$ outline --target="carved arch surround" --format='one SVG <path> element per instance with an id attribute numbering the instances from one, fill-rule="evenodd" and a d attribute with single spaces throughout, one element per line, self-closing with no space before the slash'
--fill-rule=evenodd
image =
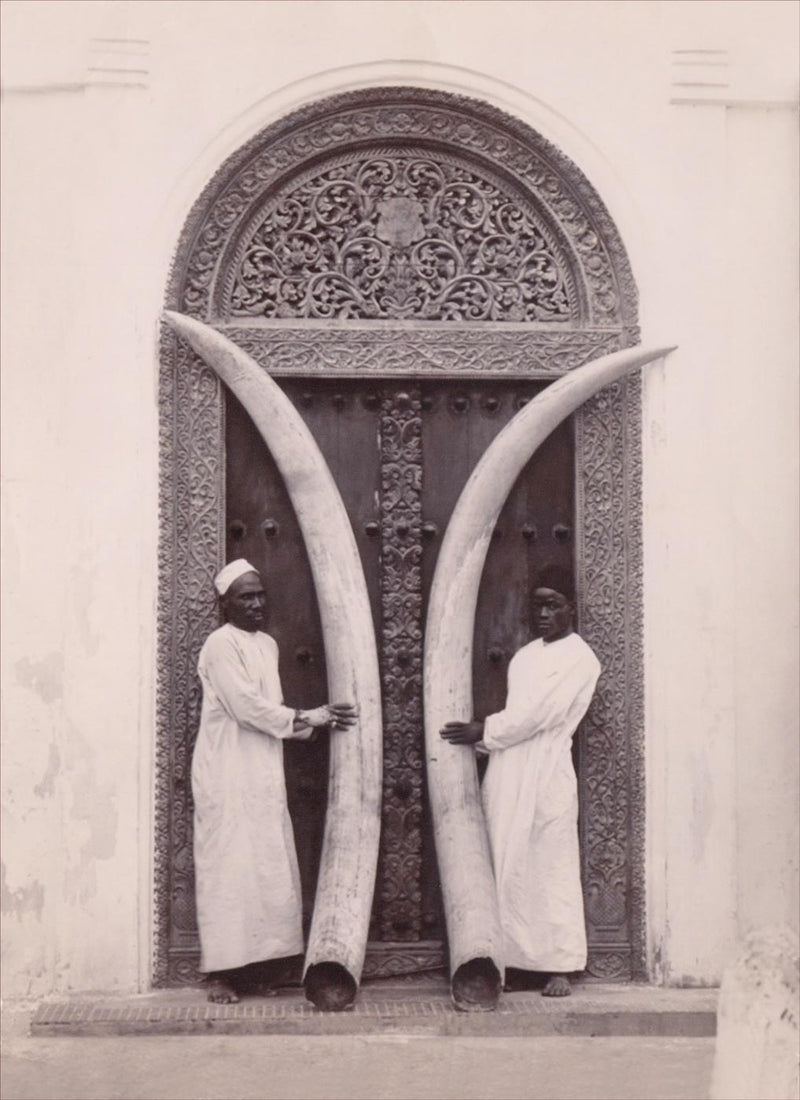
<path id="1" fill-rule="evenodd" d="M 312 104 L 261 131 L 222 165 L 192 208 L 176 250 L 165 305 L 216 325 L 277 376 L 553 378 L 597 356 L 638 342 L 636 289 L 623 245 L 602 201 L 575 165 L 524 123 L 476 100 L 415 88 L 390 87 L 347 93 Z M 608 981 L 645 976 L 644 825 L 640 388 L 638 378 L 609 387 L 576 414 L 576 558 L 581 632 L 599 655 L 605 673 L 587 718 L 581 760 L 583 873 L 590 941 L 589 972 Z M 224 413 L 221 389 L 213 373 L 168 331 L 162 336 L 160 383 L 160 504 L 155 841 L 155 985 L 192 979 L 194 944 L 189 759 L 201 708 L 195 661 L 203 640 L 219 623 L 210 579 L 224 559 Z M 324 222 L 337 216 L 330 190 L 340 185 L 341 212 L 359 225 L 357 249 L 346 229 L 340 240 Z M 292 216 L 301 206 L 305 220 L 292 241 Z M 357 187 L 359 172 L 374 172 L 371 184 Z"/>

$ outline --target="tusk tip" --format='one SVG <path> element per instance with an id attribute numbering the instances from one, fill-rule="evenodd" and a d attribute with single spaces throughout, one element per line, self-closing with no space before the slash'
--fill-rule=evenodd
<path id="1" fill-rule="evenodd" d="M 195 319 L 173 310 L 163 310 L 161 314 L 162 321 L 168 325 L 179 337 L 194 345 L 196 339 L 207 340 L 210 332 L 205 331 L 204 326 Z M 212 337 L 214 332 L 210 330 Z"/>

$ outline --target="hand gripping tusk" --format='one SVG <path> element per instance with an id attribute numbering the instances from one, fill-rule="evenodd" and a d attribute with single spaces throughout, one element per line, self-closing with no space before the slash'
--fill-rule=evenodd
<path id="1" fill-rule="evenodd" d="M 165 310 L 164 319 L 227 384 L 251 416 L 281 472 L 299 522 L 311 564 L 321 615 L 330 698 L 357 702 L 360 711 L 358 726 L 331 737 L 327 816 L 314 911 L 306 955 L 304 979 L 307 996 L 320 1008 L 343 1009 L 353 1002 L 363 967 L 377 866 L 382 772 L 382 717 L 377 650 L 369 599 L 354 535 L 338 489 L 317 444 L 296 410 L 274 381 L 246 353 L 208 325 L 175 312 Z"/>
<path id="2" fill-rule="evenodd" d="M 447 925 L 453 1002 L 464 1011 L 492 1009 L 497 1004 L 503 967 L 502 941 L 488 840 L 483 817 L 473 752 L 468 748 L 444 745 L 438 733 L 446 721 L 472 717 L 472 650 L 478 589 L 493 528 L 513 484 L 544 439 L 579 406 L 605 386 L 644 365 L 664 357 L 674 348 L 634 348 L 607 355 L 576 369 L 547 387 L 515 416 L 489 446 L 464 487 L 449 522 L 437 562 L 430 596 L 425 637 L 424 682 L 427 773 L 437 855 Z"/>

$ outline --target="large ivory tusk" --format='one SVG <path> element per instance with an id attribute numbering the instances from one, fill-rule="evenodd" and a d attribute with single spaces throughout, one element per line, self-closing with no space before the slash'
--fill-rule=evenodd
<path id="1" fill-rule="evenodd" d="M 164 312 L 165 320 L 230 387 L 252 418 L 279 467 L 300 524 L 312 568 L 321 615 L 330 698 L 334 701 L 353 701 L 359 705 L 358 727 L 332 735 L 327 814 L 315 906 L 306 955 L 304 980 L 307 995 L 319 1008 L 345 1009 L 354 999 L 364 962 L 378 857 L 382 768 L 382 728 L 379 671 L 373 621 L 362 566 L 350 522 L 330 470 L 306 425 L 276 383 L 245 353 L 224 336 L 203 323 L 171 311 Z"/>
<path id="2" fill-rule="evenodd" d="M 449 745 L 440 738 L 439 730 L 448 720 L 468 720 L 472 713 L 472 647 L 478 590 L 492 531 L 512 485 L 541 443 L 559 424 L 597 391 L 628 373 L 667 354 L 672 348 L 631 349 L 607 355 L 579 368 L 550 385 L 516 415 L 489 446 L 462 491 L 448 525 L 435 569 L 426 624 L 424 674 L 427 774 L 448 935 L 452 994 L 456 1007 L 466 1011 L 491 1009 L 497 1004 L 502 968 L 502 938 L 488 845 L 472 748 Z"/>

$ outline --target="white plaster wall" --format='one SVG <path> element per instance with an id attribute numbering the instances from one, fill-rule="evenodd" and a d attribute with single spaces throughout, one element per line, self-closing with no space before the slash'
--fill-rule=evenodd
<path id="1" fill-rule="evenodd" d="M 666 250 L 676 250 L 663 294 L 680 350 L 648 389 L 645 504 L 648 670 L 650 925 L 653 970 L 668 982 L 715 982 L 740 937 L 754 925 L 784 920 L 797 927 L 797 697 L 796 447 L 797 443 L 796 225 L 796 119 L 787 111 L 705 105 L 677 110 L 672 133 L 681 151 L 670 187 Z"/>
<path id="2" fill-rule="evenodd" d="M 797 338 L 798 274 L 796 120 L 784 114 L 741 110 L 728 120 L 733 173 L 729 176 L 728 239 L 739 240 L 740 226 L 748 224 L 747 240 L 733 250 L 728 344 L 730 355 L 749 362 L 752 380 L 737 391 L 731 426 L 734 570 L 736 599 L 735 700 L 737 759 L 737 906 L 740 936 L 777 920 L 797 929 L 799 841 L 797 804 L 798 755 L 797 550 L 798 517 L 797 462 L 800 351 Z M 760 166 L 765 163 L 772 169 L 767 175 Z"/>
<path id="3" fill-rule="evenodd" d="M 12 154 L 4 156 L 3 540 L 4 784 L 7 790 L 3 821 L 6 990 L 35 993 L 58 988 L 130 988 L 138 982 L 139 871 L 140 836 L 150 828 L 139 801 L 143 746 L 152 730 L 153 594 L 155 486 L 154 370 L 149 335 L 142 341 L 139 281 L 149 259 L 130 181 L 138 179 L 136 126 L 124 90 L 102 96 L 98 92 L 21 96 L 6 101 L 4 135 Z"/>
<path id="4" fill-rule="evenodd" d="M 796 644 L 796 316 L 796 7 L 785 3 L 272 3 L 12 2 L 4 4 L 4 539 L 4 988 L 10 996 L 70 989 L 146 987 L 149 975 L 157 500 L 155 332 L 169 259 L 188 209 L 219 162 L 262 126 L 311 98 L 367 84 L 414 83 L 477 95 L 526 119 L 576 161 L 599 190 L 623 233 L 641 292 L 644 339 L 681 345 L 645 386 L 645 518 L 648 786 L 648 934 L 653 977 L 668 982 L 715 982 L 743 929 L 780 918 L 796 922 L 796 703 L 792 660 Z M 677 88 L 689 68 L 674 65 L 679 49 L 725 49 L 727 89 Z M 136 39 L 145 75 L 120 78 L 143 87 L 101 86 L 91 68 L 113 67 L 106 38 Z"/>

